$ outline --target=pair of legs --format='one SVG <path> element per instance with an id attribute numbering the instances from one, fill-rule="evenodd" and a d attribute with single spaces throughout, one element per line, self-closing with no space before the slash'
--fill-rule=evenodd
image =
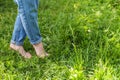
<path id="1" fill-rule="evenodd" d="M 37 16 L 38 18 L 38 2 L 39 4 L 38 0 L 15 0 L 16 4 L 17 2 L 18 8 L 18 13 L 14 27 L 13 33 L 10 46 L 11 48 L 17 51 L 19 51 L 19 52 L 23 57 L 27 58 L 31 58 L 31 54 L 30 53 L 25 51 L 23 47 L 24 40 L 27 35 L 29 39 L 31 44 L 32 44 L 36 52 L 36 54 L 40 57 L 44 57 L 48 55 L 44 50 L 42 43 L 42 37 L 41 37 L 38 25 Z"/>

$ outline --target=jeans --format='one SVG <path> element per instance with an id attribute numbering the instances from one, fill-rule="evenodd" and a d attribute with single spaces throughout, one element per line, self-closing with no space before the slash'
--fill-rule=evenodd
<path id="1" fill-rule="evenodd" d="M 15 0 L 16 4 L 17 2 L 18 8 L 18 13 L 15 23 L 13 32 L 12 36 L 11 43 L 18 45 L 23 45 L 24 40 L 27 35 L 31 44 L 36 44 L 41 42 L 42 38 L 40 34 L 40 29 L 39 31 L 37 16 L 38 18 L 38 7 L 39 1 L 37 0 Z"/>

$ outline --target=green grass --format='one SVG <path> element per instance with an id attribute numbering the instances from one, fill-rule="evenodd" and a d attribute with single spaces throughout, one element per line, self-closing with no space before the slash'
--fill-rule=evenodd
<path id="1" fill-rule="evenodd" d="M 16 52 L 13 51 L 9 49 L 9 44 L 11 37 L 13 29 L 14 22 L 17 14 L 17 6 L 11 1 L 13 0 L 5 0 L 7 1 L 0 0 L 0 80 L 120 80 L 120 1 L 118 0 L 41 0 L 39 8 L 39 24 L 41 33 L 43 37 L 43 40 L 46 51 L 50 53 L 51 57 L 44 59 L 40 59 L 36 57 L 34 50 L 30 44 L 28 39 L 25 40 L 25 42 L 24 46 L 26 50 L 31 52 L 33 56 L 31 60 L 24 59 Z"/>

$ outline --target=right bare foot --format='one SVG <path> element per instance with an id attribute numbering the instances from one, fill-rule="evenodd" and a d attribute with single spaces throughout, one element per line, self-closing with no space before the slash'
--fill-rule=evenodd
<path id="1" fill-rule="evenodd" d="M 11 43 L 10 46 L 10 48 L 14 50 L 19 52 L 24 58 L 29 58 L 27 59 L 31 58 L 31 54 L 30 53 L 25 51 L 23 47 L 24 46 L 18 46 L 14 44 Z"/>
<path id="2" fill-rule="evenodd" d="M 44 58 L 48 56 L 49 56 L 51 55 L 46 52 L 45 51 L 43 47 L 42 41 L 41 43 L 40 43 L 33 45 L 34 48 L 38 57 L 40 58 Z"/>

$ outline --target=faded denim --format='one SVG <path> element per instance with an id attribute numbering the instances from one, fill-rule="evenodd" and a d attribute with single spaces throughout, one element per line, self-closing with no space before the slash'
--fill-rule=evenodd
<path id="1" fill-rule="evenodd" d="M 41 42 L 42 38 L 40 34 L 40 29 L 39 31 L 37 16 L 38 18 L 38 7 L 39 1 L 37 0 L 13 0 L 17 3 L 18 7 L 18 13 L 15 23 L 13 32 L 12 36 L 11 43 L 18 45 L 23 45 L 24 40 L 27 35 L 29 39 L 31 44 L 36 44 Z"/>

